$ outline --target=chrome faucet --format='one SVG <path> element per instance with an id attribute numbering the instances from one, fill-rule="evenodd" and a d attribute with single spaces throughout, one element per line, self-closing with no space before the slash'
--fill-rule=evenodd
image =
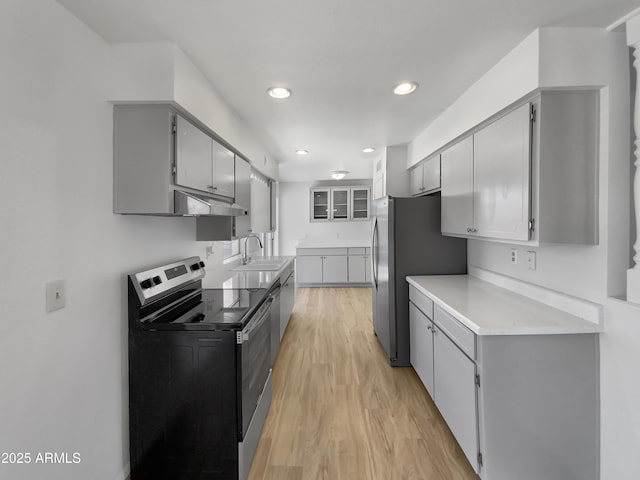
<path id="1" fill-rule="evenodd" d="M 246 265 L 250 262 L 251 258 L 248 256 L 247 243 L 250 238 L 256 238 L 258 242 L 261 249 L 263 248 L 263 246 L 261 240 L 258 235 L 254 234 L 248 235 L 245 239 L 244 251 L 242 261 L 242 265 Z"/>

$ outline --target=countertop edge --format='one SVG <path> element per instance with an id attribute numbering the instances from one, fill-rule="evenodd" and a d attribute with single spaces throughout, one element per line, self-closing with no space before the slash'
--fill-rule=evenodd
<path id="1" fill-rule="evenodd" d="M 593 334 L 602 332 L 604 327 L 600 324 L 595 324 L 584 319 L 585 326 L 539 327 L 514 327 L 513 329 L 505 328 L 482 328 L 438 296 L 421 285 L 413 277 L 429 277 L 427 276 L 407 276 L 406 281 L 432 300 L 436 304 L 445 311 L 453 316 L 474 333 L 481 336 L 492 336 L 538 335 L 571 334 Z M 483 282 L 496 288 L 498 288 L 488 282 Z M 478 281 L 482 282 L 482 280 L 476 279 Z"/>

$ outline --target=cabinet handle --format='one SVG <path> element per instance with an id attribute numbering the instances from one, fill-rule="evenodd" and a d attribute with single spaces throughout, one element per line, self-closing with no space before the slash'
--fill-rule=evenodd
<path id="1" fill-rule="evenodd" d="M 471 233 L 471 228 L 469 227 L 467 227 L 467 233 Z"/>
<path id="2" fill-rule="evenodd" d="M 477 233 L 478 232 L 477 228 L 473 228 L 472 231 L 472 233 Z"/>
<path id="3" fill-rule="evenodd" d="M 432 330 L 432 329 L 431 325 L 428 325 L 427 328 L 428 330 Z"/>

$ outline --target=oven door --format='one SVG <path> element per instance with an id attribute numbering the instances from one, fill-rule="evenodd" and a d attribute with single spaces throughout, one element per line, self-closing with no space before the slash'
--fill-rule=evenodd
<path id="1" fill-rule="evenodd" d="M 241 404 L 241 419 L 239 419 L 239 440 L 242 441 L 248 429 L 262 392 L 268 379 L 271 366 L 271 310 L 273 298 L 269 295 L 265 301 L 242 331 L 238 333 L 238 345 L 240 354 L 241 382 L 240 400 Z"/>

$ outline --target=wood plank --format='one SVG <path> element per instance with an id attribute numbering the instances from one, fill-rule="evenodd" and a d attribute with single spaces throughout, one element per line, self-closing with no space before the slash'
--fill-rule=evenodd
<path id="1" fill-rule="evenodd" d="M 383 350 L 373 332 L 371 316 L 371 291 L 367 288 L 299 288 L 296 292 L 296 304 L 276 360 L 273 373 L 273 400 L 248 480 L 320 480 L 398 479 L 415 480 L 478 480 L 476 476 L 413 369 L 389 367 Z"/>

